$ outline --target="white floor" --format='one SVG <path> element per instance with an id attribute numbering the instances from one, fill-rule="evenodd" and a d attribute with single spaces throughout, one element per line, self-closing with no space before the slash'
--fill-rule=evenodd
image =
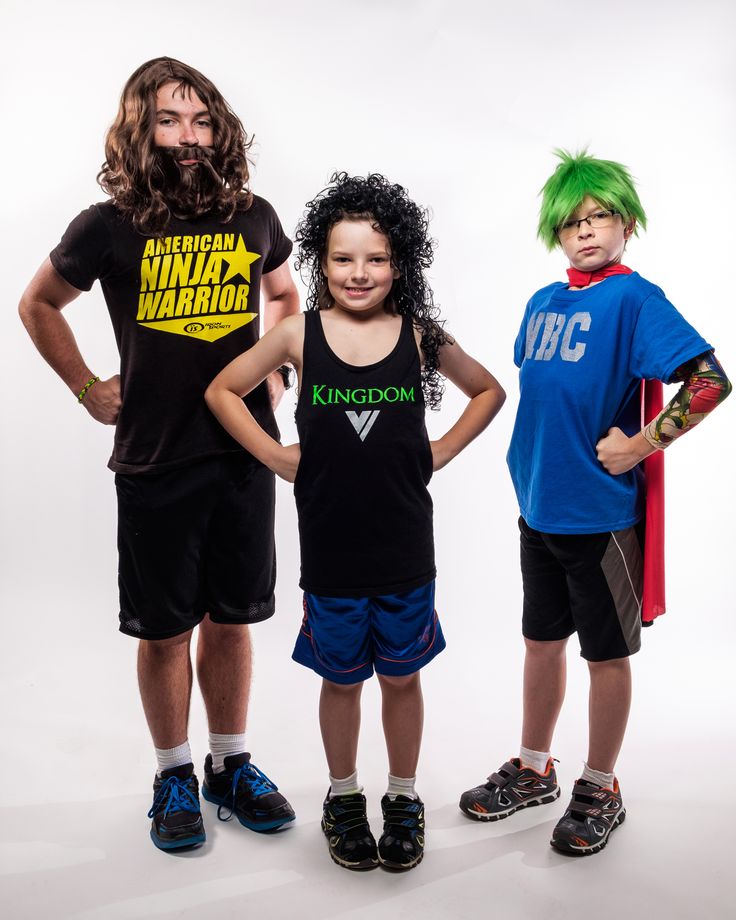
<path id="1" fill-rule="evenodd" d="M 584 860 L 556 855 L 546 843 L 563 804 L 534 809 L 493 825 L 479 825 L 464 818 L 451 800 L 424 789 L 425 796 L 432 801 L 427 814 L 429 848 L 423 864 L 406 876 L 377 871 L 359 874 L 342 870 L 331 863 L 318 825 L 320 789 L 297 788 L 291 797 L 299 816 L 298 825 L 275 836 L 257 836 L 234 824 L 218 823 L 207 806 L 207 845 L 189 854 L 174 856 L 157 852 L 147 839 L 145 812 L 150 802 L 147 794 L 114 796 L 94 801 L 61 802 L 1 809 L 3 914 L 7 918 L 74 918 L 80 920 L 122 920 L 126 918 L 215 918 L 251 916 L 274 918 L 363 918 L 387 911 L 395 917 L 472 917 L 497 914 L 509 918 L 677 918 L 721 918 L 731 914 L 725 894 L 729 887 L 733 853 L 722 844 L 726 831 L 722 815 L 713 804 L 682 807 L 675 797 L 651 801 L 644 792 L 627 795 L 628 818 L 602 854 Z"/>
<path id="2" fill-rule="evenodd" d="M 255 761 L 280 784 L 298 812 L 295 827 L 266 837 L 216 820 L 214 808 L 203 802 L 208 838 L 201 850 L 177 856 L 156 851 L 147 836 L 153 763 L 134 685 L 134 643 L 115 633 L 108 616 L 84 607 L 73 612 L 82 630 L 67 629 L 71 608 L 54 604 L 51 587 L 34 586 L 35 612 L 43 611 L 44 639 L 28 642 L 28 623 L 9 627 L 0 687 L 4 728 L 0 745 L 0 910 L 9 920 L 167 918 L 367 918 L 386 911 L 399 918 L 584 918 L 716 920 L 730 916 L 734 858 L 733 809 L 728 767 L 734 753 L 728 648 L 710 649 L 709 670 L 692 668 L 686 618 L 675 616 L 646 633 L 646 651 L 634 659 L 636 695 L 630 732 L 618 767 L 629 817 L 601 854 L 581 860 L 554 854 L 547 842 L 584 757 L 586 672 L 574 649 L 570 650 L 568 696 L 555 741 L 564 796 L 557 802 L 488 826 L 467 819 L 457 810 L 457 797 L 513 753 L 518 730 L 521 656 L 515 622 L 479 631 L 480 612 L 471 612 L 464 623 L 450 614 L 452 593 L 443 598 L 449 649 L 428 668 L 424 677 L 427 716 L 419 788 L 427 806 L 427 852 L 423 863 L 409 874 L 351 873 L 332 864 L 318 824 L 326 779 L 316 720 L 318 679 L 289 660 L 298 600 L 296 589 L 286 583 L 280 591 L 282 614 L 256 631 L 256 669 L 248 734 Z M 366 686 L 359 763 L 375 829 L 386 770 L 375 680 Z M 198 766 L 205 755 L 206 731 L 201 704 L 195 694 L 190 734 Z M 79 596 L 114 611 L 114 594 L 99 589 L 79 589 Z"/>

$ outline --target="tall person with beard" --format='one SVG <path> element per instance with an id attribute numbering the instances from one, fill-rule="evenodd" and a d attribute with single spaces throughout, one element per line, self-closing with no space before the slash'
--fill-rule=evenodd
<path id="1" fill-rule="evenodd" d="M 294 811 L 272 782 L 254 766 L 244 746 L 251 669 L 250 625 L 274 614 L 274 475 L 226 433 L 207 410 L 202 394 L 214 375 L 258 340 L 261 291 L 266 329 L 298 310 L 298 296 L 286 261 L 292 248 L 271 205 L 248 190 L 248 135 L 216 87 L 196 69 L 164 56 L 141 65 L 125 84 L 116 120 L 108 132 L 99 183 L 111 199 L 78 214 L 27 287 L 20 304 L 21 318 L 39 351 L 95 421 L 116 426 L 110 467 L 117 474 L 120 631 L 139 640 L 138 674 L 141 697 L 157 756 L 150 830 L 154 845 L 165 850 L 199 845 L 206 840 L 188 737 L 188 716 L 192 686 L 191 639 L 197 625 L 196 670 L 207 713 L 210 735 L 202 793 L 224 820 L 233 815 L 252 831 L 270 831 L 294 820 Z M 120 374 L 101 381 L 82 356 L 61 310 L 99 279 L 120 351 Z M 281 368 L 246 398 L 250 410 L 269 433 L 278 438 L 273 410 L 288 380 L 288 369 Z"/>

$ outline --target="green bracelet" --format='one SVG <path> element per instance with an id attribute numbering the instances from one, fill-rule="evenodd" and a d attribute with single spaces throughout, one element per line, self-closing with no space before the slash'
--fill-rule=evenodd
<path id="1" fill-rule="evenodd" d="M 88 381 L 84 386 L 78 395 L 78 403 L 82 403 L 86 395 L 89 390 L 95 383 L 99 381 L 99 377 L 95 376 Z"/>

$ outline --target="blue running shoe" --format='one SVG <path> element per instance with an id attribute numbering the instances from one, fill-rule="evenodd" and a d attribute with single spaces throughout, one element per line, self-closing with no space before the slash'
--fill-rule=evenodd
<path id="1" fill-rule="evenodd" d="M 276 785 L 250 762 L 250 753 L 242 753 L 224 757 L 225 770 L 215 774 L 212 769 L 212 755 L 208 754 L 205 763 L 205 777 L 202 787 L 203 797 L 211 803 L 218 805 L 217 817 L 225 822 L 235 816 L 242 825 L 254 831 L 262 832 L 275 830 L 295 820 L 295 813 Z"/>
<path id="2" fill-rule="evenodd" d="M 150 836 L 156 847 L 163 850 L 170 850 L 198 846 L 204 843 L 206 838 L 198 797 L 198 782 L 193 770 L 193 765 L 189 763 L 166 770 L 155 777 L 153 788 L 154 792 L 153 804 L 147 815 L 152 821 Z"/>

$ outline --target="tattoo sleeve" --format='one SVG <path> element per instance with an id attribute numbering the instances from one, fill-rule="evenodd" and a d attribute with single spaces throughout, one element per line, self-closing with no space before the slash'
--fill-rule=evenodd
<path id="1" fill-rule="evenodd" d="M 641 432 L 652 448 L 663 449 L 674 440 L 693 428 L 721 402 L 730 394 L 732 386 L 713 351 L 709 351 L 681 365 L 675 373 L 675 378 L 682 382 L 682 386 L 658 416 L 652 420 Z"/>

